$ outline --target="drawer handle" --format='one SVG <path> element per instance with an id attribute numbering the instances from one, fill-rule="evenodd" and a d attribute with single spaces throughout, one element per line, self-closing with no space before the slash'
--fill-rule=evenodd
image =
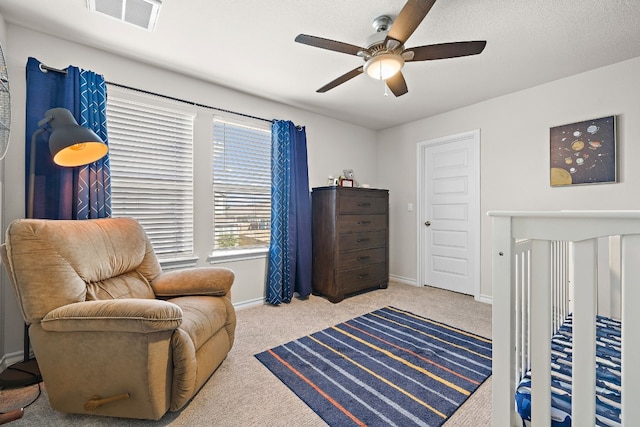
<path id="1" fill-rule="evenodd" d="M 367 202 L 361 202 L 357 204 L 357 206 L 362 207 L 370 207 L 371 205 L 371 203 Z"/>
<path id="2" fill-rule="evenodd" d="M 369 276 L 369 274 L 367 273 L 363 273 L 365 274 L 361 274 L 356 277 L 359 279 L 363 279 Z"/>
<path id="3" fill-rule="evenodd" d="M 369 224 L 372 222 L 370 221 L 358 221 L 358 225 L 364 225 Z"/>
<path id="4" fill-rule="evenodd" d="M 361 256 L 356 258 L 358 259 L 356 260 L 360 261 L 364 261 L 370 259 L 370 256 Z"/>
<path id="5" fill-rule="evenodd" d="M 357 239 L 358 244 L 359 243 L 367 242 L 371 239 L 367 238 L 360 238 L 362 239 Z"/>

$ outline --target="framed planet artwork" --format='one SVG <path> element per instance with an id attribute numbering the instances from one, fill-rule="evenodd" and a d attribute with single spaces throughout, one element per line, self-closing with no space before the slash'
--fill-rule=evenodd
<path id="1" fill-rule="evenodd" d="M 608 183 L 617 183 L 616 134 L 616 124 L 615 115 L 601 118 L 554 127 L 550 128 L 550 182 L 552 187 L 587 184 Z"/>

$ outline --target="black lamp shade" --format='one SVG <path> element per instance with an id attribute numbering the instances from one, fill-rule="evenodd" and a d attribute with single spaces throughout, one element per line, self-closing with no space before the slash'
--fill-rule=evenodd
<path id="1" fill-rule="evenodd" d="M 49 147 L 54 162 L 60 166 L 71 167 L 85 165 L 93 162 L 103 157 L 107 154 L 108 148 L 92 130 L 77 125 L 56 129 L 53 131 L 49 139 Z"/>
<path id="2" fill-rule="evenodd" d="M 100 159 L 106 155 L 108 151 L 108 146 L 92 130 L 78 125 L 69 110 L 62 108 L 55 108 L 48 111 L 45 116 L 51 117 L 49 124 L 52 130 L 49 140 L 49 147 L 54 162 L 60 166 L 71 167 L 86 165 Z"/>

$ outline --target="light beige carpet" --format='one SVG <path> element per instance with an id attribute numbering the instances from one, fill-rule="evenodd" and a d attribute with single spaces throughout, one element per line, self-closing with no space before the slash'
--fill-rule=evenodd
<path id="1" fill-rule="evenodd" d="M 254 354 L 385 306 L 391 305 L 490 338 L 491 334 L 491 306 L 475 301 L 472 297 L 427 287 L 421 288 L 392 282 L 388 289 L 371 291 L 348 298 L 335 305 L 320 297 L 312 296 L 306 301 L 297 300 L 277 307 L 266 305 L 239 310 L 235 344 L 228 357 L 191 402 L 179 412 L 168 413 L 159 421 L 130 420 L 58 413 L 50 409 L 45 390 L 35 403 L 27 408 L 22 419 L 8 424 L 12 427 L 29 426 L 221 426 L 229 427 L 242 426 L 326 426 L 325 422 L 255 358 Z M 491 426 L 491 378 L 489 378 L 447 422 L 444 426 Z M 22 389 L 3 390 L 0 395 L 0 413 L 27 404 L 37 395 L 37 386 Z"/>

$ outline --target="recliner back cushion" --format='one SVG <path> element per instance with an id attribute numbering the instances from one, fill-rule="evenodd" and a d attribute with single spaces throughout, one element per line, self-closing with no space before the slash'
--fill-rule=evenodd
<path id="1" fill-rule="evenodd" d="M 149 282 L 161 273 L 161 269 L 149 240 L 138 222 L 129 218 L 111 218 L 105 219 L 75 221 L 69 220 L 18 220 L 11 223 L 6 233 L 7 254 L 23 313 L 28 323 L 38 321 L 53 309 L 67 304 L 89 300 L 125 298 L 155 298 Z"/>

